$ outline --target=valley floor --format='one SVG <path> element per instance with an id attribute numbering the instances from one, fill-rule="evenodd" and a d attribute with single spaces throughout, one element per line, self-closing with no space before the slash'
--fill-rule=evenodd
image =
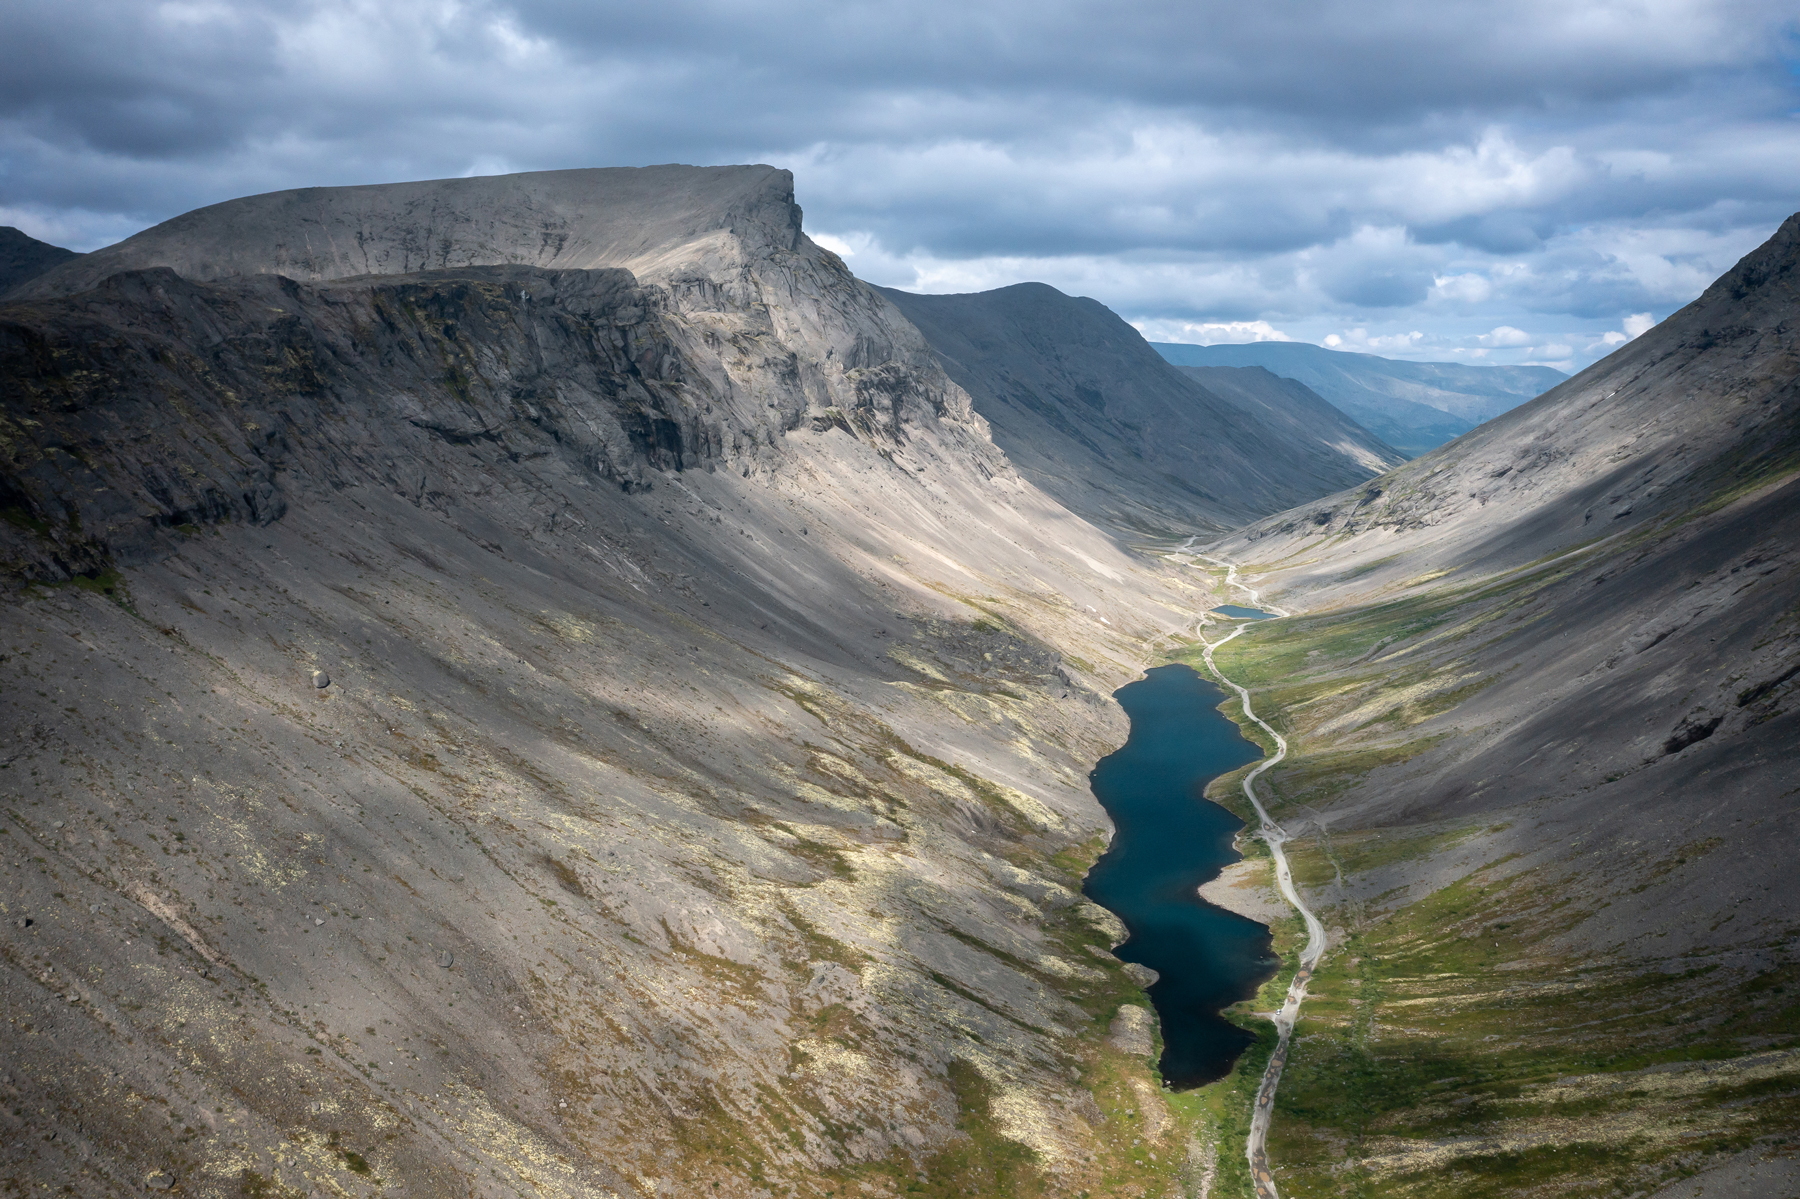
<path id="1" fill-rule="evenodd" d="M 1800 912 L 1770 859 L 1791 835 L 1791 811 L 1729 781 L 1679 793 L 1668 806 L 1609 806 L 1621 772 L 1534 795 L 1486 805 L 1444 802 L 1461 762 L 1484 745 L 1476 724 L 1521 716 L 1471 703 L 1521 664 L 1481 658 L 1497 627 L 1553 599 L 1572 571 L 1569 562 L 1463 586 L 1253 626 L 1214 655 L 1229 676 L 1250 681 L 1257 710 L 1288 738 L 1291 756 L 1264 776 L 1273 816 L 1295 835 L 1285 846 L 1298 880 L 1331 929 L 1332 947 L 1314 975 L 1275 1105 L 1268 1151 L 1281 1195 L 1399 1197 L 1788 1195 L 1800 1158 Z M 1241 1157 L 1243 1125 L 1230 1114 L 1252 1091 L 1273 1036 L 1200 1102 L 1218 1114 L 1221 1166 Z M 1303 932 L 1294 917 L 1274 925 L 1289 967 L 1238 1013 L 1269 1009 L 1286 986 Z M 1238 889 L 1269 881 L 1267 851 L 1246 836 Z M 1208 793 L 1255 824 L 1236 777 L 1224 777 Z M 1216 1194 L 1247 1194 L 1249 1181 L 1222 1167 Z M 1225 707 L 1251 737 L 1269 743 L 1234 703 Z M 1793 616 L 1766 635 L 1794 637 Z"/>

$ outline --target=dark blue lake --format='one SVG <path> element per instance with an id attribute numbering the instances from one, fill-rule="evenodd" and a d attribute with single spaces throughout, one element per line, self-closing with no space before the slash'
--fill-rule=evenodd
<path id="1" fill-rule="evenodd" d="M 1274 614 L 1250 607 L 1238 605 L 1220 605 L 1211 610 L 1235 619 L 1250 619 L 1257 620 L 1273 618 Z"/>
<path id="2" fill-rule="evenodd" d="M 1116 956 L 1153 968 L 1162 977 L 1148 990 L 1161 1022 L 1165 1048 L 1160 1067 L 1164 1077 L 1176 1090 L 1196 1087 L 1223 1077 L 1253 1038 L 1218 1015 L 1222 1009 L 1251 995 L 1277 968 L 1267 927 L 1199 900 L 1195 890 L 1241 856 L 1230 845 L 1243 823 L 1224 808 L 1203 798 L 1204 788 L 1214 777 L 1261 758 L 1263 751 L 1243 737 L 1234 723 L 1216 710 L 1226 695 L 1186 665 L 1159 666 L 1115 694 L 1131 721 L 1127 744 L 1098 763 L 1090 776 L 1093 791 L 1115 823 L 1115 838 L 1085 880 L 1085 894 L 1120 917 L 1131 934 Z"/>

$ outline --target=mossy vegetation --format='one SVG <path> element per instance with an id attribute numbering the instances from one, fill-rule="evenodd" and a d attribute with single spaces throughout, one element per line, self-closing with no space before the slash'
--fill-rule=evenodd
<path id="1" fill-rule="evenodd" d="M 1751 977 L 1708 964 L 1676 974 L 1537 951 L 1578 916 L 1546 898 L 1544 880 L 1529 872 L 1495 883 L 1473 876 L 1377 918 L 1357 922 L 1317 973 L 1277 1103 L 1270 1153 L 1281 1165 L 1285 1195 L 1640 1195 L 1749 1145 L 1790 1142 L 1800 1126 L 1800 993 L 1769 974 Z"/>

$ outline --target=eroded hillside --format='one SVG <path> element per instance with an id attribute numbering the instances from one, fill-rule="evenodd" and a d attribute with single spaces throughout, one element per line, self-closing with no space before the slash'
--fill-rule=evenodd
<path id="1" fill-rule="evenodd" d="M 567 269 L 516 260 L 536 226 L 434 271 L 280 273 L 261 197 L 225 227 L 196 218 L 162 228 L 130 270 L 43 288 L 0 314 L 8 595 L 4 603 L 0 996 L 8 1023 L 2 1178 L 87 1194 L 340 1195 L 744 1195 L 1132 1191 L 1169 1186 L 1191 1148 L 1157 1095 L 1146 1033 L 1108 1039 L 1117 1010 L 1143 994 L 1110 953 L 1118 925 L 1076 890 L 1105 833 L 1085 772 L 1125 731 L 1105 694 L 1163 651 L 1213 597 L 1206 581 L 1136 558 L 1016 476 L 911 325 L 801 235 L 786 173 L 750 168 L 681 178 L 584 194 L 605 222 L 551 213 L 570 236 L 631 227 L 633 203 L 687 214 L 660 244 L 639 239 Z M 386 212 L 393 196 L 349 189 L 299 198 L 352 231 Z M 466 183 L 486 212 L 492 181 L 448 181 L 428 198 L 440 217 Z"/>

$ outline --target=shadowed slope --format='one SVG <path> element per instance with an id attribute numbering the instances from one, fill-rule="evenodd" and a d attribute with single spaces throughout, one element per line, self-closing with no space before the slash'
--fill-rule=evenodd
<path id="1" fill-rule="evenodd" d="M 75 252 L 39 241 L 12 227 L 0 225 L 0 297 L 10 290 L 78 256 Z"/>
<path id="2" fill-rule="evenodd" d="M 1317 459 L 1350 459 L 1375 473 L 1391 469 L 1406 460 L 1406 456 L 1389 446 L 1302 383 L 1275 374 L 1262 367 L 1205 367 L 1181 366 L 1176 369 L 1212 393 L 1289 435 L 1296 452 Z"/>
<path id="3" fill-rule="evenodd" d="M 971 295 L 920 295 L 881 289 L 924 334 L 951 377 L 970 393 L 1000 446 L 1021 471 L 1073 510 L 1116 529 L 1185 536 L 1196 526 L 1221 530 L 1260 513 L 1366 477 L 1375 470 L 1366 448 L 1339 418 L 1341 436 L 1322 438 L 1281 418 L 1271 419 L 1263 405 L 1225 402 L 1163 361 L 1133 328 L 1095 300 L 1071 297 L 1034 282 Z"/>

